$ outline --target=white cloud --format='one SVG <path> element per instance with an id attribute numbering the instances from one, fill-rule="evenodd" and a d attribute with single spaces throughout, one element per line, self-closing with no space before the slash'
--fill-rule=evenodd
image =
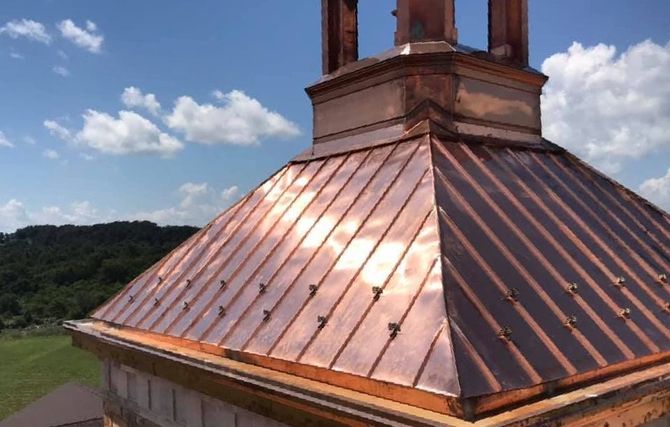
<path id="1" fill-rule="evenodd" d="M 47 128 L 50 134 L 62 140 L 69 142 L 73 140 L 71 131 L 61 125 L 55 121 L 51 120 L 45 120 L 43 123 L 44 127 Z"/>
<path id="2" fill-rule="evenodd" d="M 27 208 L 22 202 L 15 199 L 10 200 L 4 205 L 0 204 L 0 232 L 11 232 L 17 229 L 31 225 L 42 225 L 46 224 L 57 225 L 71 224 L 78 225 L 88 225 L 105 222 L 131 220 L 142 220 L 151 221 L 161 225 L 189 225 L 202 226 L 210 221 L 227 208 L 239 190 L 237 186 L 232 186 L 219 192 L 206 183 L 189 183 L 179 186 L 175 193 L 175 205 L 165 208 L 156 210 L 122 214 L 115 211 L 102 211 L 87 201 L 75 202 L 65 207 L 53 206 L 47 206 L 33 210 Z"/>
<path id="3" fill-rule="evenodd" d="M 69 70 L 66 68 L 62 66 L 54 66 L 52 69 L 53 72 L 63 77 L 68 77 L 70 74 Z"/>
<path id="4" fill-rule="evenodd" d="M 79 28 L 72 20 L 68 19 L 60 22 L 57 26 L 63 37 L 78 46 L 85 49 L 90 52 L 95 53 L 100 53 L 104 41 L 104 37 L 98 33 L 98 29 L 96 24 L 90 21 L 86 21 L 86 28 Z"/>
<path id="5" fill-rule="evenodd" d="M 638 159 L 663 151 L 670 151 L 670 46 L 670 42 L 663 47 L 648 40 L 631 47 L 619 56 L 615 47 L 601 44 L 593 47 L 585 47 L 575 42 L 566 52 L 553 55 L 544 62 L 542 69 L 550 78 L 543 97 L 543 111 L 544 133 L 547 138 L 573 151 L 610 173 L 619 172 L 627 160 Z"/>
<path id="6" fill-rule="evenodd" d="M 0 34 L 5 34 L 14 39 L 23 38 L 47 44 L 51 44 L 51 37 L 47 32 L 45 26 L 41 23 L 32 20 L 24 19 L 19 20 L 13 20 L 0 27 Z"/>
<path id="7" fill-rule="evenodd" d="M 35 145 L 37 142 L 33 137 L 29 136 L 26 136 L 22 138 L 22 139 L 25 144 L 31 145 Z"/>
<path id="8" fill-rule="evenodd" d="M 64 208 L 53 206 L 48 206 L 34 211 L 28 210 L 23 203 L 15 199 L 11 199 L 5 204 L 0 206 L 0 232 L 12 232 L 17 229 L 32 225 L 63 225 L 67 224 L 80 225 L 89 225 L 102 222 L 107 222 L 112 220 L 111 214 L 102 214 L 88 202 L 75 202 Z"/>
<path id="9" fill-rule="evenodd" d="M 152 154 L 168 157 L 172 156 L 183 149 L 183 144 L 175 138 L 163 132 L 153 123 L 135 112 L 127 111 L 120 111 L 117 118 L 105 113 L 89 109 L 83 116 L 84 122 L 83 128 L 73 136 L 73 132 L 65 128 L 56 122 L 48 120 L 44 122 L 44 126 L 55 136 L 63 140 L 104 154 L 113 155 Z"/>
<path id="10" fill-rule="evenodd" d="M 44 150 L 42 154 L 45 158 L 52 160 L 58 160 L 60 157 L 59 153 L 56 151 L 52 149 L 46 149 L 48 150 Z"/>
<path id="11" fill-rule="evenodd" d="M 7 138 L 1 130 L 0 132 L 0 147 L 6 147 L 10 148 L 14 147 L 14 146 Z"/>
<path id="12" fill-rule="evenodd" d="M 235 90 L 227 94 L 218 91 L 213 94 L 221 103 L 220 107 L 210 104 L 199 104 L 190 97 L 184 96 L 178 99 L 171 114 L 165 118 L 165 122 L 171 129 L 183 132 L 188 141 L 206 144 L 256 145 L 261 139 L 276 138 L 286 139 L 298 136 L 300 132 L 296 124 L 292 123 L 276 112 L 271 112 L 255 99 L 249 97 L 241 91 Z"/>
<path id="13" fill-rule="evenodd" d="M 640 190 L 641 194 L 667 211 L 670 212 L 670 170 L 669 168 L 665 176 L 658 178 L 653 178 L 646 181 L 641 185 Z"/>
<path id="14" fill-rule="evenodd" d="M 76 141 L 104 154 L 120 155 L 135 154 L 156 154 L 168 157 L 183 149 L 183 144 L 175 138 L 163 132 L 153 123 L 135 112 L 127 111 L 120 111 L 117 119 L 106 113 L 102 113 L 94 110 L 88 110 L 84 115 L 84 127 L 76 136 Z"/>
<path id="15" fill-rule="evenodd" d="M 143 94 L 141 90 L 135 87 L 129 87 L 124 89 L 121 99 L 124 104 L 127 108 L 143 108 L 150 112 L 153 116 L 158 116 L 161 111 L 161 105 L 154 94 Z"/>
<path id="16" fill-rule="evenodd" d="M 6 204 L 0 206 L 0 232 L 10 232 L 30 224 L 30 220 L 24 205 L 20 202 L 14 199 L 10 199 Z"/>
<path id="17" fill-rule="evenodd" d="M 196 184 L 194 183 L 186 183 L 179 188 L 178 192 L 183 198 L 180 203 L 180 207 L 184 209 L 188 209 L 194 206 L 205 196 L 210 193 L 210 189 L 207 183 Z"/>
<path id="18" fill-rule="evenodd" d="M 21 54 L 16 52 L 12 52 L 9 54 L 11 58 L 19 60 L 26 58 Z"/>
<path id="19" fill-rule="evenodd" d="M 238 186 L 232 186 L 223 190 L 219 193 L 207 183 L 186 183 L 178 189 L 176 193 L 179 198 L 178 205 L 153 211 L 141 212 L 132 215 L 130 219 L 139 220 L 148 220 L 163 225 L 192 225 L 201 226 L 209 222 L 228 207 L 233 199 L 239 191 Z"/>
<path id="20" fill-rule="evenodd" d="M 221 196 L 223 200 L 227 202 L 232 200 L 233 199 L 237 196 L 239 192 L 239 188 L 236 186 L 232 186 L 222 191 Z"/>

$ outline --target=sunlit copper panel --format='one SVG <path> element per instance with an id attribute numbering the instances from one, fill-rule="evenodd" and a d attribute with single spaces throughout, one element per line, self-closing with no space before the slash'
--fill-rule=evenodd
<path id="1" fill-rule="evenodd" d="M 315 157 L 300 156 L 132 283 L 92 315 L 99 320 L 200 343 L 247 356 L 257 364 L 281 361 L 420 390 L 444 397 L 476 397 L 525 388 L 596 371 L 612 365 L 670 351 L 670 220 L 668 215 L 551 144 L 531 145 L 439 138 L 429 132 L 413 138 Z M 304 376 L 314 376 L 314 370 L 304 369 Z"/>

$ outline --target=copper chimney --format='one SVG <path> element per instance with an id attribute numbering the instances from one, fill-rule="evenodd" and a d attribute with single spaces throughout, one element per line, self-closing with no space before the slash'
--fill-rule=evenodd
<path id="1" fill-rule="evenodd" d="M 528 29 L 528 0 L 489 0 L 489 52 L 497 57 L 522 66 L 527 66 L 529 62 L 529 51 L 528 46 L 529 42 Z"/>
<path id="2" fill-rule="evenodd" d="M 455 13 L 454 0 L 398 0 L 396 13 L 397 20 L 396 45 L 410 43 L 434 41 L 444 41 L 455 45 L 458 39 L 455 23 Z"/>
<path id="3" fill-rule="evenodd" d="M 322 0 L 322 33 L 323 47 L 322 51 L 323 59 L 323 73 L 328 74 L 333 72 L 345 65 L 358 60 L 358 0 Z"/>

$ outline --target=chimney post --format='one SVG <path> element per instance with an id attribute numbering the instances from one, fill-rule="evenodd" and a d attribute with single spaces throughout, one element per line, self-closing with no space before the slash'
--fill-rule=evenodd
<path id="1" fill-rule="evenodd" d="M 517 65 L 528 66 L 529 62 L 528 8 L 528 0 L 489 0 L 489 52 L 500 59 L 504 60 Z"/>
<path id="2" fill-rule="evenodd" d="M 396 13 L 397 21 L 397 28 L 395 44 L 399 46 L 407 43 L 432 41 L 445 41 L 451 44 L 456 44 L 458 37 L 455 22 L 455 9 L 454 0 L 398 0 Z"/>
<path id="3" fill-rule="evenodd" d="M 358 0 L 322 0 L 322 28 L 323 74 L 329 74 L 349 63 L 354 62 L 358 60 Z"/>

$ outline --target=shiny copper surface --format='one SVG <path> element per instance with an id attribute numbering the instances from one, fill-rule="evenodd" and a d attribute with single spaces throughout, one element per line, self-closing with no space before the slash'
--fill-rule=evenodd
<path id="1" fill-rule="evenodd" d="M 309 366 L 413 388 L 443 396 L 474 397 L 527 388 L 596 371 L 620 363 L 670 351 L 670 316 L 664 307 L 670 299 L 670 285 L 661 278 L 670 273 L 670 221 L 669 216 L 559 149 L 444 140 L 428 134 L 409 140 L 294 161 L 131 284 L 92 316 L 100 320 L 247 354 L 262 364 L 264 358 L 305 365 L 304 376 L 312 376 Z"/>

